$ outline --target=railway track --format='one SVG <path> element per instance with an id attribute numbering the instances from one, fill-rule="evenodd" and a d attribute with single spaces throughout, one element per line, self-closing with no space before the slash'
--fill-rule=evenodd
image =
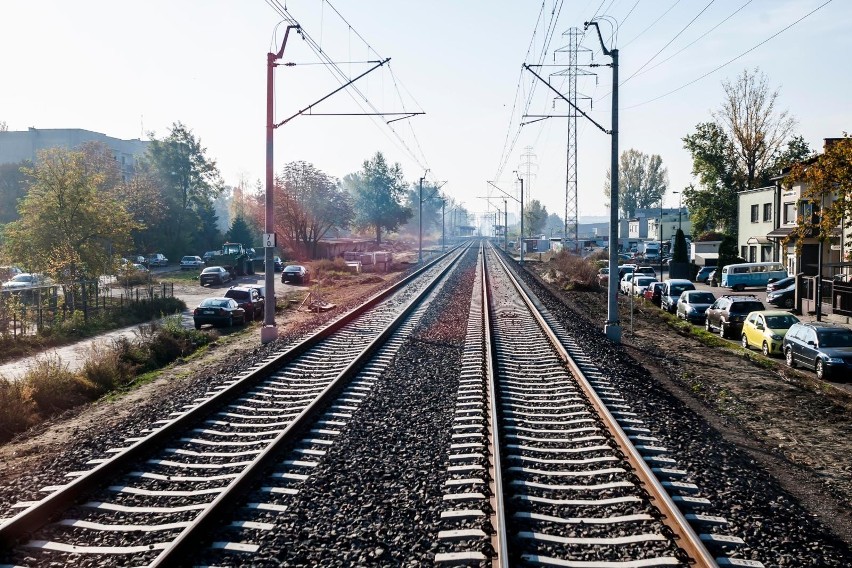
<path id="1" fill-rule="evenodd" d="M 686 475 L 608 382 L 603 372 L 528 293 L 492 248 L 482 255 L 482 265 L 472 297 L 464 369 L 458 392 L 453 442 L 449 447 L 445 502 L 435 564 L 493 566 L 541 565 L 578 567 L 709 566 L 763 566 L 760 562 L 734 558 L 725 552 L 743 541 L 722 533 L 725 519 L 699 513 L 709 502 L 699 496 L 699 487 L 677 480 Z"/>
<path id="2" fill-rule="evenodd" d="M 152 566 L 186 564 L 212 527 L 233 516 L 235 503 L 275 466 L 285 467 L 271 476 L 287 483 L 307 476 L 295 470 L 310 468 L 311 459 L 324 454 L 323 449 L 352 415 L 400 340 L 390 340 L 398 327 L 403 337 L 437 284 L 452 270 L 465 251 L 458 249 L 432 263 L 296 345 L 217 387 L 183 412 L 154 423 L 150 430 L 126 440 L 128 446 L 107 451 L 112 456 L 93 460 L 90 471 L 68 472 L 69 484 L 42 488 L 49 495 L 36 502 L 17 503 L 20 513 L 0 523 L 0 541 L 6 553 L 0 560 L 15 565 L 148 565 Z M 246 508 L 274 513 L 283 507 L 275 501 L 292 490 L 272 486 L 260 489 L 265 498 L 246 504 Z M 237 540 L 210 543 L 214 549 L 252 553 L 257 549 Z M 265 530 L 266 523 L 236 519 L 232 523 L 233 530 Z M 303 458 L 279 464 L 278 457 L 284 448 L 291 448 Z"/>

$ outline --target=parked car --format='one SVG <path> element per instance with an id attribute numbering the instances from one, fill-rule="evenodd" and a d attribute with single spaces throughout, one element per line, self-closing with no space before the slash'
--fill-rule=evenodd
<path id="1" fill-rule="evenodd" d="M 767 302 L 773 305 L 789 309 L 793 307 L 795 302 L 795 292 L 796 288 L 794 284 L 786 288 L 779 290 L 775 290 L 767 294 Z"/>
<path id="2" fill-rule="evenodd" d="M 2 291 L 13 291 L 27 289 L 42 286 L 49 286 L 53 284 L 53 281 L 49 278 L 41 274 L 19 273 L 6 282 L 2 283 Z"/>
<path id="3" fill-rule="evenodd" d="M 742 328 L 741 340 L 743 348 L 747 350 L 751 347 L 760 348 L 764 356 L 779 355 L 783 354 L 783 340 L 790 327 L 800 321 L 797 317 L 785 311 L 772 310 L 752 312 L 748 314 Z"/>
<path id="4" fill-rule="evenodd" d="M 703 291 L 693 290 L 682 292 L 679 298 L 676 307 L 676 314 L 678 318 L 686 320 L 692 323 L 699 324 L 704 322 L 707 309 L 716 301 L 716 297 L 712 293 Z"/>
<path id="5" fill-rule="evenodd" d="M 258 293 L 257 289 L 253 287 L 233 286 L 224 294 L 224 296 L 235 300 L 241 308 L 245 311 L 246 319 L 252 321 L 258 317 L 263 317 L 265 301 L 262 295 Z"/>
<path id="6" fill-rule="evenodd" d="M 22 273 L 20 269 L 14 266 L 2 266 L 0 269 L 0 282 L 5 282 Z"/>
<path id="7" fill-rule="evenodd" d="M 795 284 L 795 277 L 788 277 L 772 281 L 767 284 L 766 291 L 767 293 L 787 288 Z"/>
<path id="8" fill-rule="evenodd" d="M 147 267 L 166 266 L 168 265 L 168 260 L 163 254 L 159 253 L 149 254 L 146 258 L 144 263 Z"/>
<path id="9" fill-rule="evenodd" d="M 662 282 L 654 282 L 645 290 L 644 294 L 644 298 L 649 301 L 656 306 L 660 306 L 661 299 L 661 295 L 664 285 Z"/>
<path id="10" fill-rule="evenodd" d="M 711 266 L 703 266 L 698 272 L 694 280 L 701 283 L 708 284 L 709 282 L 710 275 L 715 271 L 715 267 Z"/>
<path id="11" fill-rule="evenodd" d="M 204 266 L 204 262 L 201 257 L 195 256 L 183 256 L 180 262 L 180 266 L 181 270 L 191 270 L 200 268 Z"/>
<path id="12" fill-rule="evenodd" d="M 646 289 L 653 283 L 657 282 L 655 276 L 644 276 L 640 274 L 635 276 L 632 281 L 632 285 L 630 291 L 635 296 L 639 297 L 643 296 Z"/>
<path id="13" fill-rule="evenodd" d="M 793 367 L 800 365 L 814 370 L 818 378 L 839 377 L 849 379 L 852 375 L 852 330 L 846 328 L 818 322 L 808 323 L 800 322 L 791 326 L 784 338 L 783 347 L 786 361 L 788 366 Z"/>
<path id="14" fill-rule="evenodd" d="M 622 277 L 619 282 L 619 293 L 626 295 L 630 294 L 632 286 L 632 281 L 636 272 L 626 272 Z"/>
<path id="15" fill-rule="evenodd" d="M 208 267 L 203 270 L 199 276 L 199 279 L 201 286 L 216 284 L 224 284 L 232 279 L 230 272 L 220 266 L 214 266 L 212 267 Z"/>
<path id="16" fill-rule="evenodd" d="M 708 277 L 707 284 L 712 286 L 717 285 L 718 285 L 717 270 L 718 269 L 713 269 L 710 273 Z"/>
<path id="17" fill-rule="evenodd" d="M 655 269 L 650 266 L 640 266 L 636 267 L 634 271 L 638 274 L 654 277 L 656 280 L 657 275 Z"/>
<path id="18" fill-rule="evenodd" d="M 619 266 L 619 273 L 618 278 L 620 282 L 624 275 L 635 270 L 637 266 L 636 264 L 629 263 L 627 264 L 623 264 Z"/>
<path id="19" fill-rule="evenodd" d="M 279 256 L 273 256 L 273 268 L 274 272 L 279 272 L 283 270 L 283 262 Z M 261 259 L 263 262 L 264 270 L 265 268 L 265 258 L 262 257 Z"/>
<path id="20" fill-rule="evenodd" d="M 204 260 L 205 265 L 209 265 L 214 258 L 216 256 L 221 253 L 218 251 L 206 251 L 202 257 L 203 262 Z"/>
<path id="21" fill-rule="evenodd" d="M 670 313 L 675 313 L 680 295 L 685 291 L 691 290 L 695 290 L 695 287 L 691 281 L 684 279 L 668 279 L 664 281 L 664 287 L 661 293 L 661 300 L 660 307 Z"/>
<path id="22" fill-rule="evenodd" d="M 600 268 L 597 275 L 597 280 L 599 284 L 603 286 L 607 284 L 609 279 L 609 268 Z"/>
<path id="23" fill-rule="evenodd" d="M 731 336 L 739 337 L 746 317 L 749 313 L 756 311 L 765 311 L 765 306 L 755 296 L 741 295 L 723 295 L 707 309 L 705 323 L 705 330 L 712 332 L 717 330 L 723 339 Z"/>
<path id="24" fill-rule="evenodd" d="M 310 279 L 310 276 L 308 268 L 302 265 L 288 265 L 282 270 L 281 281 L 283 283 L 304 285 L 309 283 Z"/>
<path id="25" fill-rule="evenodd" d="M 240 307 L 234 299 L 221 297 L 204 299 L 193 311 L 193 319 L 195 328 L 200 329 L 202 325 L 206 324 L 219 325 L 226 325 L 231 328 L 235 323 L 245 324 L 246 320 L 246 313 L 244 309 Z"/>

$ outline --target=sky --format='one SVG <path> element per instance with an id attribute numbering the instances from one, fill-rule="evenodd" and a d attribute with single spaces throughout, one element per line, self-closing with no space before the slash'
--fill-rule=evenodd
<path id="1" fill-rule="evenodd" d="M 0 54 L 0 118 L 12 130 L 35 128 L 82 128 L 121 138 L 165 137 L 176 120 L 192 128 L 230 186 L 265 179 L 266 53 L 279 50 L 286 26 L 280 7 L 301 26 L 306 38 L 290 33 L 281 62 L 275 71 L 275 121 L 279 123 L 339 88 L 339 77 L 355 78 L 386 58 L 391 60 L 312 108 L 313 116 L 301 115 L 274 130 L 274 162 L 276 172 L 288 161 L 305 160 L 338 179 L 357 170 L 378 151 L 401 166 L 407 180 L 444 183 L 443 192 L 472 211 L 485 213 L 503 197 L 488 181 L 517 197 L 514 171 L 530 169 L 525 198 L 539 199 L 549 211 L 564 216 L 567 119 L 553 118 L 520 127 L 523 114 L 566 114 L 566 109 L 522 64 L 566 65 L 564 32 L 596 16 L 609 47 L 619 49 L 619 148 L 660 155 L 670 177 L 665 206 L 678 206 L 678 191 L 694 181 L 682 139 L 721 106 L 724 80 L 732 81 L 745 69 L 759 68 L 779 94 L 777 104 L 798 120 L 798 131 L 814 148 L 850 129 L 852 78 L 846 61 L 852 49 L 852 1 L 808 0 L 280 0 L 278 11 L 266 0 L 148 0 L 141 2 L 42 0 L 4 0 L 0 5 Z M 579 118 L 577 147 L 579 212 L 581 218 L 608 215 L 603 190 L 612 141 L 586 119 Z M 611 68 L 602 65 L 578 81 L 582 109 L 607 129 L 611 128 Z M 585 34 L 578 62 L 608 64 L 597 36 Z M 400 115 L 363 116 L 367 113 L 425 112 L 385 125 Z M 762 45 L 764 41 L 817 8 L 814 13 Z M 562 77 L 552 76 L 551 83 L 566 93 Z M 546 76 L 565 67 L 537 67 Z"/>

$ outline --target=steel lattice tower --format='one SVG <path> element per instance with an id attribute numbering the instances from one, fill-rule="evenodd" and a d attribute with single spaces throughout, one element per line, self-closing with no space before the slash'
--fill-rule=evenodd
<path id="1" fill-rule="evenodd" d="M 578 75 L 592 75 L 594 74 L 578 68 L 578 58 L 581 51 L 591 52 L 579 45 L 583 32 L 578 28 L 574 27 L 561 34 L 568 39 L 568 45 L 559 49 L 554 53 L 567 52 L 569 56 L 568 68 L 553 75 L 567 76 L 567 84 L 568 90 L 567 97 L 573 106 L 568 109 L 566 172 L 565 207 L 563 242 L 563 250 L 569 250 L 568 241 L 573 234 L 573 252 L 579 252 L 578 215 L 578 207 L 577 122 L 578 114 L 576 110 L 578 99 L 591 99 L 578 93 L 577 85 Z"/>

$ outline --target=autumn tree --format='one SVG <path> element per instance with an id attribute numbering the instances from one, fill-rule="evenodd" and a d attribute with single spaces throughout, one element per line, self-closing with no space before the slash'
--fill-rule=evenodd
<path id="1" fill-rule="evenodd" d="M 668 174 L 659 155 L 649 155 L 634 149 L 630 149 L 622 152 L 619 163 L 619 211 L 624 218 L 631 218 L 635 216 L 636 210 L 648 208 L 660 202 L 668 187 Z M 608 202 L 611 192 L 611 170 L 607 170 L 604 192 Z"/>
<path id="2" fill-rule="evenodd" d="M 795 163 L 783 183 L 803 182 L 803 187 L 800 199 L 807 204 L 806 211 L 812 211 L 811 215 L 802 215 L 796 228 L 787 240 L 795 238 L 797 249 L 800 251 L 804 238 L 814 236 L 826 243 L 846 219 L 852 219 L 852 137 L 845 133 L 843 138 L 827 141 L 823 153 L 809 161 Z M 844 253 L 847 260 L 852 260 L 852 249 L 847 241 L 847 249 Z"/>
<path id="3" fill-rule="evenodd" d="M 347 228 L 352 220 L 353 214 L 349 195 L 337 180 L 309 163 L 302 161 L 286 163 L 280 176 L 276 177 L 275 196 L 275 222 L 276 232 L 282 237 L 284 245 L 300 258 L 312 258 L 316 256 L 319 241 L 327 236 L 331 230 Z M 256 220 L 262 220 L 262 208 L 256 208 Z"/>
<path id="4" fill-rule="evenodd" d="M 547 209 L 537 199 L 532 199 L 525 208 L 524 213 L 525 228 L 528 236 L 540 235 L 544 229 L 545 223 L 548 217 Z"/>
<path id="5" fill-rule="evenodd" d="M 13 163 L 0 164 L 0 225 L 13 221 L 19 218 L 18 211 L 18 205 L 21 199 L 26 195 L 28 188 L 28 180 L 24 170 L 31 168 L 32 164 L 26 160 L 21 162 Z"/>
<path id="6" fill-rule="evenodd" d="M 128 250 L 131 243 L 131 231 L 139 227 L 120 201 L 104 185 L 104 173 L 91 163 L 86 163 L 86 153 L 56 148 L 41 152 L 34 168 L 25 171 L 33 180 L 27 195 L 19 205 L 20 219 L 9 224 L 5 229 L 6 253 L 11 260 L 26 266 L 33 271 L 49 273 L 64 282 L 76 282 L 80 277 L 104 274 L 111 266 L 111 250 Z"/>
<path id="7" fill-rule="evenodd" d="M 165 249 L 173 254 L 180 255 L 188 244 L 188 235 L 198 228 L 199 210 L 211 202 L 222 192 L 223 187 L 216 161 L 207 157 L 206 150 L 192 131 L 180 122 L 172 124 L 169 136 L 162 140 L 152 139 L 147 158 L 162 184 L 165 209 L 164 222 L 162 226 Z"/>
<path id="8" fill-rule="evenodd" d="M 786 110 L 777 109 L 778 89 L 770 91 L 766 76 L 756 68 L 751 72 L 746 68 L 735 82 L 723 81 L 723 87 L 725 94 L 721 108 L 713 114 L 717 124 L 723 129 L 733 146 L 735 167 L 744 177 L 744 188 L 749 189 L 767 185 L 769 181 L 770 168 L 794 131 L 796 123 Z"/>
<path id="9" fill-rule="evenodd" d="M 399 163 L 390 166 L 381 152 L 377 152 L 371 160 L 365 160 L 361 171 L 345 176 L 344 182 L 351 193 L 354 213 L 354 224 L 357 228 L 374 230 L 377 244 L 381 244 L 382 233 L 395 231 L 412 216 L 412 210 L 402 204 L 406 186 Z"/>

